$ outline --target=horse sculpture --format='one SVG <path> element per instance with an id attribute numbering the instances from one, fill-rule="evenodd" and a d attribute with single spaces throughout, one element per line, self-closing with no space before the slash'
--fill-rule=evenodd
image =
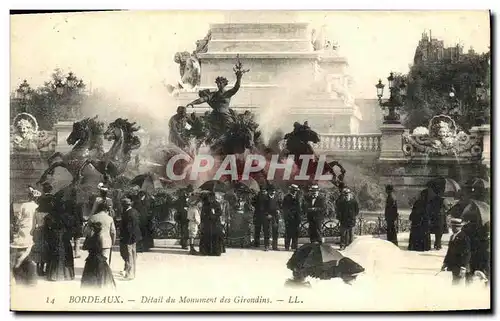
<path id="1" fill-rule="evenodd" d="M 109 150 L 100 157 L 90 158 L 86 159 L 82 167 L 84 168 L 90 164 L 99 172 L 109 179 L 114 179 L 125 172 L 131 159 L 131 152 L 141 146 L 141 143 L 139 139 L 135 134 L 140 128 L 135 126 L 137 123 L 131 123 L 126 119 L 119 118 L 109 124 L 103 136 L 109 141 L 113 141 L 113 144 Z"/>
<path id="2" fill-rule="evenodd" d="M 320 136 L 306 124 L 302 125 L 295 123 L 293 132 L 289 133 L 284 136 L 285 144 L 284 148 L 281 152 L 283 156 L 287 157 L 291 155 L 294 157 L 295 164 L 300 168 L 303 161 L 300 157 L 302 155 L 315 155 L 314 150 L 310 143 L 316 144 L 320 142 Z M 337 161 L 333 161 L 325 164 L 325 171 L 333 176 L 332 183 L 337 186 L 344 178 L 346 172 L 342 165 Z M 308 172 L 315 174 L 318 157 L 315 156 L 313 164 L 309 164 L 309 168 Z M 337 166 L 340 170 L 340 174 L 338 176 L 333 169 Z"/>
<path id="3" fill-rule="evenodd" d="M 103 145 L 103 139 L 104 123 L 97 120 L 98 116 L 92 118 L 86 118 L 80 121 L 73 123 L 73 129 L 66 141 L 68 144 L 73 146 L 72 150 L 65 154 L 58 152 L 54 153 L 48 160 L 49 164 L 49 168 L 42 174 L 38 184 L 46 180 L 48 175 L 54 175 L 54 170 L 58 167 L 63 167 L 70 173 L 73 178 L 73 182 L 78 182 L 81 178 L 87 159 L 92 158 L 100 158 L 104 154 Z"/>

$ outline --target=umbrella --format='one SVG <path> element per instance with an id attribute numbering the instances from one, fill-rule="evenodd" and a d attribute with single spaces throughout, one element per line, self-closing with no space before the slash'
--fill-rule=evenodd
<path id="1" fill-rule="evenodd" d="M 460 190 L 460 186 L 455 180 L 448 178 L 440 177 L 427 182 L 427 186 L 431 188 L 439 195 L 443 197 L 453 197 L 457 195 Z"/>
<path id="2" fill-rule="evenodd" d="M 251 178 L 247 179 L 249 180 L 240 181 L 236 182 L 235 187 L 236 185 L 236 187 L 248 192 L 258 192 L 261 190 L 257 181 Z"/>
<path id="3" fill-rule="evenodd" d="M 364 268 L 350 258 L 343 256 L 340 252 L 325 244 L 310 243 L 304 245 L 297 249 L 287 263 L 287 268 L 293 271 L 300 271 L 301 274 L 322 279 L 329 279 L 337 277 L 342 277 L 355 275 L 364 271 Z"/>
<path id="4" fill-rule="evenodd" d="M 202 184 L 199 188 L 201 190 L 217 192 L 226 192 L 228 189 L 228 184 L 225 183 L 220 181 L 215 180 L 211 180 Z"/>
<path id="5" fill-rule="evenodd" d="M 139 186 L 141 190 L 147 192 L 151 194 L 157 189 L 162 188 L 163 186 L 159 178 L 156 174 L 152 173 L 148 173 L 146 174 L 142 174 L 135 177 L 134 177 L 130 183 L 132 185 Z"/>
<path id="6" fill-rule="evenodd" d="M 465 221 L 474 222 L 479 222 L 483 225 L 487 224 L 490 220 L 491 211 L 490 206 L 486 203 L 476 200 L 471 199 L 465 203 L 458 204 L 450 210 L 452 217 L 459 218 Z M 458 210 L 459 208 L 460 205 L 463 210 Z M 451 211 L 456 207 L 457 207 L 457 210 Z"/>
<path id="7" fill-rule="evenodd" d="M 489 189 L 490 187 L 490 182 L 484 179 L 480 178 L 474 178 L 470 180 L 468 180 L 464 185 L 472 189 L 478 188 L 483 189 Z"/>

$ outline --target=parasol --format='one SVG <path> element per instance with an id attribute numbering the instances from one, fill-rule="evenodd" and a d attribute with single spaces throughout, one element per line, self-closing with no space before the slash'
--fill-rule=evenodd
<path id="1" fill-rule="evenodd" d="M 135 177 L 134 177 L 130 183 L 130 185 L 134 185 L 139 187 L 141 190 L 146 192 L 150 194 L 153 194 L 155 190 L 156 190 L 163 187 L 163 186 L 159 177 L 159 176 L 153 173 L 148 173 L 146 174 L 142 174 Z"/>
<path id="2" fill-rule="evenodd" d="M 460 218 L 464 221 L 473 222 L 478 222 L 483 225 L 484 225 L 490 222 L 491 211 L 490 207 L 487 203 L 476 200 L 471 199 L 465 203 L 457 204 L 450 210 L 452 217 Z M 459 209 L 464 208 L 461 210 Z"/>
<path id="3" fill-rule="evenodd" d="M 202 184 L 199 188 L 200 190 L 216 192 L 226 192 L 229 188 L 228 184 L 227 183 L 216 180 L 211 180 Z"/>
<path id="4" fill-rule="evenodd" d="M 353 276 L 364 271 L 364 268 L 349 258 L 344 256 L 338 251 L 334 249 L 329 245 L 326 244 L 310 243 L 304 245 L 297 249 L 287 263 L 287 268 L 293 271 L 300 271 L 301 274 L 322 279 L 329 279 L 337 277 L 343 278 L 349 276 Z"/>
<path id="5" fill-rule="evenodd" d="M 465 184 L 468 188 L 473 189 L 479 188 L 480 189 L 489 189 L 490 187 L 490 182 L 484 179 L 480 178 L 474 178 L 472 179 L 467 181 Z"/>
<path id="6" fill-rule="evenodd" d="M 260 190 L 259 184 L 258 183 L 255 179 L 251 178 L 247 179 L 249 180 L 239 181 L 235 182 L 235 187 L 241 190 L 248 192 L 259 192 Z"/>
<path id="7" fill-rule="evenodd" d="M 455 180 L 448 178 L 440 177 L 427 182 L 427 186 L 433 189 L 436 193 L 437 194 L 442 197 L 453 197 L 457 196 L 459 191 L 460 191 L 460 186 Z"/>

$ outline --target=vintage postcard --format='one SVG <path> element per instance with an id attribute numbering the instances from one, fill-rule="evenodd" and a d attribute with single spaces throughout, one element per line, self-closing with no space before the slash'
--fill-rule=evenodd
<path id="1" fill-rule="evenodd" d="M 490 157 L 491 115 L 490 11 L 120 11 L 11 15 L 10 138 L 10 241 L 11 309 L 15 311 L 449 311 L 491 308 L 490 275 Z"/>

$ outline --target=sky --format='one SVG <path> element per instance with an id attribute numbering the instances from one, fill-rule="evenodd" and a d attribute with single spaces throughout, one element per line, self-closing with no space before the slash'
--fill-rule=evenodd
<path id="1" fill-rule="evenodd" d="M 204 37 L 208 31 L 210 23 L 228 22 L 227 14 L 220 11 L 187 12 L 175 11 L 135 11 L 131 12 L 117 12 L 23 15 L 11 16 L 11 90 L 15 89 L 24 78 L 33 86 L 39 86 L 49 79 L 52 71 L 57 68 L 73 72 L 96 88 L 133 101 L 146 100 L 164 91 L 163 82 L 174 83 L 178 77 L 178 65 L 173 62 L 173 56 L 178 51 L 192 51 L 196 40 Z M 358 11 L 313 11 L 293 13 L 294 19 L 309 22 L 314 26 L 326 25 L 329 37 L 340 45 L 339 54 L 347 58 L 349 63 L 349 73 L 353 79 L 352 92 L 356 98 L 375 98 L 376 92 L 374 86 L 379 78 L 385 79 L 391 71 L 406 73 L 413 60 L 416 46 L 424 31 L 432 30 L 432 36 L 451 46 L 459 42 L 467 49 L 472 46 L 478 52 L 487 51 L 490 44 L 489 13 L 485 11 L 378 11 L 374 12 Z M 268 13 L 257 15 L 253 17 L 259 21 L 276 19 Z M 237 15 L 252 20 L 252 14 Z M 289 15 L 278 19 L 290 19 Z"/>

